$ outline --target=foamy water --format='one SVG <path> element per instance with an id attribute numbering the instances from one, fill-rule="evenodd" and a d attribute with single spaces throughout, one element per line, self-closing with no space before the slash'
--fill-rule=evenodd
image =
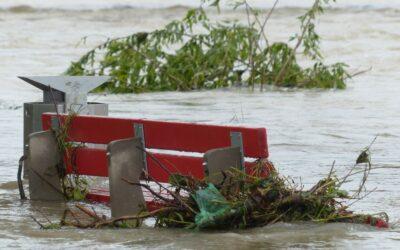
<path id="1" fill-rule="evenodd" d="M 22 151 L 22 102 L 39 101 L 42 93 L 17 79 L 16 75 L 58 75 L 66 69 L 71 60 L 75 60 L 91 47 L 111 37 L 123 36 L 140 31 L 157 29 L 171 20 L 183 16 L 187 5 L 197 5 L 199 2 L 177 1 L 92 1 L 0 1 L 0 132 L 0 246 L 9 247 L 38 248 L 44 246 L 59 248 L 94 247 L 101 248 L 224 248 L 310 247 L 343 248 L 399 248 L 400 229 L 396 226 L 388 230 L 381 230 L 359 225 L 282 224 L 246 231 L 202 233 L 179 230 L 165 230 L 146 228 L 135 230 L 88 230 L 65 229 L 58 231 L 41 231 L 29 216 L 41 217 L 40 210 L 54 220 L 59 218 L 64 204 L 20 202 L 16 184 L 17 163 Z M 300 90 L 296 91 L 270 90 L 264 92 L 241 90 L 222 90 L 181 93 L 172 92 L 135 95 L 91 95 L 90 100 L 109 103 L 111 116 L 146 118 L 222 124 L 241 124 L 267 127 L 271 157 L 282 174 L 293 176 L 295 180 L 309 186 L 328 173 L 331 165 L 335 159 L 340 175 L 353 164 L 360 150 L 376 136 L 380 135 L 372 149 L 375 166 L 398 167 L 400 160 L 400 101 L 400 75 L 398 69 L 400 62 L 400 3 L 392 1 L 358 1 L 341 1 L 325 14 L 320 21 L 318 28 L 323 39 L 322 48 L 328 62 L 343 61 L 349 64 L 351 72 L 371 68 L 369 72 L 349 81 L 347 90 L 341 91 Z M 399 221 L 400 192 L 398 186 L 400 175 L 397 169 L 384 169 L 371 173 L 368 189 L 378 188 L 376 192 L 354 206 L 355 211 L 371 213 L 387 211 L 393 221 Z M 275 13 L 267 30 L 273 41 L 287 41 L 289 35 L 298 30 L 297 17 L 311 1 L 282 1 L 282 7 Z M 245 14 L 225 10 L 219 15 L 213 10 L 211 16 L 220 19 L 245 19 Z M 273 2 L 253 1 L 267 8 Z M 77 45 L 83 36 L 89 36 L 86 44 Z M 347 186 L 353 190 L 358 184 L 357 179 Z M 296 8 L 283 7 L 289 5 Z"/>
<path id="2" fill-rule="evenodd" d="M 61 0 L 32 0 L 28 1 L 24 0 L 2 0 L 0 3 L 0 8 L 7 9 L 14 8 L 20 6 L 28 6 L 37 9 L 48 9 L 83 10 L 83 9 L 92 10 L 118 8 L 164 8 L 174 6 L 187 6 L 194 7 L 199 5 L 201 1 L 189 0 L 170 0 L 166 1 L 156 0 L 88 0 L 84 1 L 76 0 L 65 1 Z M 375 0 L 339 0 L 332 6 L 336 8 L 355 8 L 359 9 L 396 8 L 400 8 L 400 3 L 396 1 L 382 0 L 377 1 Z M 279 0 L 279 7 L 308 7 L 312 5 L 313 0 Z M 266 0 L 249 0 L 248 2 L 253 6 L 261 8 L 269 8 L 274 5 L 275 0 L 264 1 Z M 227 8 L 233 4 L 236 0 L 221 0 L 220 2 L 222 7 Z"/>

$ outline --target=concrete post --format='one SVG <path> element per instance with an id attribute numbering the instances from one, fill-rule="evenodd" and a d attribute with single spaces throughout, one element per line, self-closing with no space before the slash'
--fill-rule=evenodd
<path id="1" fill-rule="evenodd" d="M 57 165 L 60 159 L 60 156 L 55 136 L 51 131 L 44 131 L 31 134 L 28 140 L 28 153 L 27 155 L 26 164 L 29 168 L 29 186 L 30 198 L 31 200 L 54 201 L 63 201 L 64 198 L 57 169 Z"/>
<path id="2" fill-rule="evenodd" d="M 242 167 L 243 159 L 240 147 L 229 147 L 227 148 L 223 148 L 215 149 L 207 151 L 204 155 L 205 168 L 208 179 L 211 183 L 218 185 L 223 184 L 224 179 L 223 178 L 223 172 L 227 171 L 232 168 L 236 168 L 240 170 L 245 168 Z"/>
<path id="3" fill-rule="evenodd" d="M 139 186 L 130 184 L 123 180 L 123 178 L 131 182 L 140 183 L 140 177 L 144 168 L 143 152 L 138 148 L 143 148 L 143 146 L 141 138 L 134 138 L 132 139 L 126 139 L 114 141 L 109 144 L 107 148 L 108 156 L 109 180 L 110 192 L 110 196 L 112 217 L 118 217 L 137 214 L 145 209 L 146 205 L 141 187 Z"/>

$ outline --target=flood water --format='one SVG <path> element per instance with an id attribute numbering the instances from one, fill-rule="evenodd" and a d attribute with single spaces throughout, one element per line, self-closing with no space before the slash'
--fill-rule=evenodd
<path id="1" fill-rule="evenodd" d="M 148 1 L 115 1 L 53 1 L 33 1 L 29 7 L 22 1 L 0 1 L 0 246 L 30 248 L 48 247 L 63 248 L 89 247 L 98 248 L 159 248 L 164 249 L 187 248 L 220 248 L 229 247 L 233 249 L 305 247 L 348 248 L 398 248 L 400 244 L 400 228 L 395 224 L 400 218 L 400 168 L 400 121 L 400 70 L 400 5 L 391 1 L 353 1 L 349 4 L 340 0 L 337 8 L 328 10 L 317 26 L 323 39 L 322 47 L 326 62 L 343 61 L 350 65 L 350 71 L 372 69 L 348 82 L 348 88 L 342 91 L 296 90 L 269 90 L 264 92 L 232 89 L 181 93 L 168 92 L 133 95 L 91 95 L 89 100 L 109 103 L 110 116 L 144 118 L 219 124 L 240 124 L 267 127 L 271 159 L 282 174 L 290 176 L 307 187 L 327 175 L 335 159 L 338 173 L 343 174 L 354 162 L 360 151 L 379 135 L 372 149 L 374 166 L 387 168 L 372 171 L 367 186 L 369 190 L 376 188 L 375 192 L 354 205 L 353 209 L 359 212 L 374 213 L 385 211 L 389 214 L 392 224 L 390 229 L 382 230 L 360 225 L 337 224 L 325 225 L 306 223 L 276 225 L 244 231 L 214 232 L 202 233 L 183 230 L 164 230 L 147 227 L 135 230 L 85 230 L 70 229 L 42 231 L 30 217 L 43 218 L 42 213 L 54 220 L 58 220 L 64 204 L 21 202 L 17 191 L 16 178 L 18 160 L 22 153 L 22 102 L 41 101 L 41 92 L 16 79 L 17 75 L 58 75 L 64 71 L 71 60 L 75 60 L 88 49 L 110 37 L 123 36 L 139 31 L 156 29 L 171 20 L 183 16 L 187 8 L 180 5 L 187 1 Z M 285 41 L 298 27 L 296 17 L 303 13 L 309 1 L 283 1 L 283 7 L 276 11 L 268 27 L 268 33 L 273 41 Z M 211 13 L 213 17 L 220 19 L 245 19 L 244 11 L 239 13 L 223 10 L 221 14 Z M 345 187 L 354 190 L 359 181 L 357 178 Z M 272 4 L 255 1 L 259 6 L 268 8 Z M 88 36 L 87 44 L 78 44 L 83 36 Z"/>

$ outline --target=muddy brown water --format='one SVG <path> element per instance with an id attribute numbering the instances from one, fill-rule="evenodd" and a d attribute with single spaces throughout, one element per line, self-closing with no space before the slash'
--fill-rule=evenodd
<path id="1" fill-rule="evenodd" d="M 42 231 L 29 216 L 43 218 L 42 213 L 56 221 L 65 205 L 52 203 L 19 201 L 16 182 L 17 163 L 22 151 L 22 102 L 41 100 L 41 93 L 16 79 L 16 75 L 55 75 L 64 71 L 70 61 L 77 58 L 90 47 L 105 40 L 105 36 L 123 36 L 137 31 L 154 29 L 185 13 L 185 7 L 172 7 L 154 10 L 139 8 L 88 8 L 79 11 L 79 3 L 75 1 L 75 9 L 64 8 L 59 0 L 60 8 L 45 5 L 44 8 L 21 6 L 10 9 L 6 7 L 0 10 L 0 217 L 0 247 L 41 248 L 75 248 L 80 247 L 103 248 L 159 248 L 163 249 L 190 248 L 296 248 L 310 247 L 321 248 L 396 248 L 400 246 L 400 230 L 396 223 L 400 218 L 400 191 L 398 187 L 400 172 L 396 168 L 372 171 L 367 186 L 369 190 L 376 188 L 376 192 L 354 205 L 353 209 L 359 212 L 374 213 L 384 211 L 388 213 L 393 223 L 391 229 L 381 230 L 361 225 L 337 224 L 324 225 L 311 223 L 281 224 L 244 231 L 200 232 L 151 228 L 151 221 L 143 228 L 135 230 L 87 230 L 67 229 Z M 369 144 L 375 136 L 380 135 L 372 148 L 374 165 L 380 167 L 398 167 L 400 158 L 400 100 L 400 76 L 398 69 L 400 62 L 400 8 L 391 1 L 382 1 L 383 5 L 375 5 L 374 1 L 356 1 L 354 5 L 328 11 L 319 23 L 318 29 L 323 37 L 322 48 L 328 62 L 343 61 L 349 64 L 354 71 L 372 68 L 369 72 L 349 81 L 348 89 L 343 91 L 289 90 L 248 91 L 239 89 L 175 93 L 171 92 L 134 95 L 91 95 L 89 100 L 109 103 L 111 116 L 145 118 L 206 123 L 262 126 L 267 128 L 271 159 L 282 174 L 291 176 L 299 183 L 310 186 L 329 172 L 331 164 L 335 159 L 339 175 L 344 173 L 354 162 L 360 150 Z M 297 29 L 296 17 L 305 10 L 295 7 L 278 9 L 268 29 L 272 40 L 284 40 Z M 225 19 L 243 19 L 245 15 L 224 11 L 216 18 Z M 356 178 L 345 187 L 353 191 L 360 181 Z M 76 46 L 80 39 L 88 35 L 87 44 Z M 154 7 L 163 1 L 152 1 Z"/>

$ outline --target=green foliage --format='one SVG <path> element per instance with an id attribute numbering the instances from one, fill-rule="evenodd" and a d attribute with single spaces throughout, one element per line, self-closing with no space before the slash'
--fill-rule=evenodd
<path id="1" fill-rule="evenodd" d="M 209 89 L 234 86 L 238 85 L 252 87 L 265 84 L 286 87 L 315 88 L 337 88 L 342 89 L 346 87 L 345 80 L 350 77 L 346 70 L 347 65 L 342 63 L 327 65 L 322 63 L 322 56 L 319 48 L 320 38 L 315 31 L 315 18 L 323 12 L 324 5 L 328 4 L 329 0 L 316 0 L 313 6 L 304 15 L 299 17 L 300 23 L 300 33 L 293 36 L 290 40 L 297 41 L 294 47 L 282 42 L 269 44 L 268 39 L 265 35 L 264 29 L 270 15 L 262 23 L 259 19 L 259 11 L 255 10 L 245 1 L 236 2 L 235 8 L 245 7 L 248 15 L 248 25 L 236 22 L 212 22 L 207 16 L 203 7 L 189 10 L 184 18 L 179 21 L 173 21 L 161 29 L 150 32 L 140 32 L 126 37 L 111 39 L 88 52 L 77 61 L 72 63 L 65 74 L 72 75 L 110 75 L 112 80 L 97 90 L 102 91 L 106 90 L 117 93 L 176 90 L 183 91 L 199 89 Z M 302 46 L 304 55 L 314 62 L 313 67 L 303 68 L 297 63 L 296 52 Z M 203 4 L 207 3 L 211 6 L 219 7 L 219 1 L 210 1 L 204 0 Z"/>
<path id="2" fill-rule="evenodd" d="M 89 191 L 88 186 L 89 186 L 88 181 L 79 175 L 75 174 L 73 175 L 65 176 L 63 180 L 64 182 L 66 200 L 81 201 L 85 200 L 86 196 Z"/>
<path id="3" fill-rule="evenodd" d="M 89 184 L 87 180 L 79 175 L 76 168 L 74 160 L 74 155 L 76 152 L 77 148 L 81 147 L 82 145 L 69 141 L 68 135 L 71 124 L 73 120 L 76 115 L 75 113 L 70 113 L 63 122 L 58 113 L 57 115 L 59 124 L 60 124 L 59 128 L 52 130 L 55 134 L 59 153 L 66 157 L 61 157 L 60 161 L 57 165 L 57 169 L 64 196 L 68 200 L 80 201 L 84 200 L 88 192 L 88 188 Z M 72 166 L 72 174 L 67 175 L 67 165 Z"/>

